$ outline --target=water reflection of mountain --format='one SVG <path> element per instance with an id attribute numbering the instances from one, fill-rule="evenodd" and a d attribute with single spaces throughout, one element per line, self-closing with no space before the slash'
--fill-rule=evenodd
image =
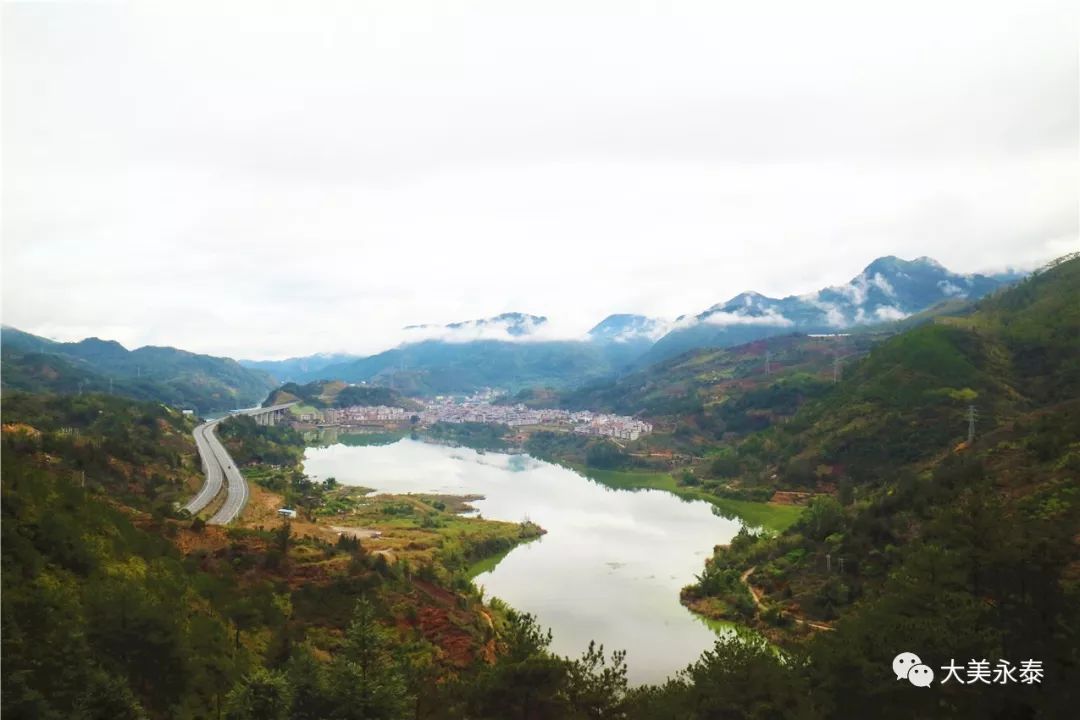
<path id="1" fill-rule="evenodd" d="M 325 447 L 337 444 L 341 444 L 349 446 L 379 446 L 392 445 L 407 436 L 405 432 L 363 432 L 332 426 L 303 432 L 304 441 L 310 446 Z"/>

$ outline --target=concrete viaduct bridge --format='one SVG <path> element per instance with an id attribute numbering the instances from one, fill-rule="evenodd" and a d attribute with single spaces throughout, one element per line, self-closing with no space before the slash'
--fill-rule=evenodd
<path id="1" fill-rule="evenodd" d="M 218 424 L 232 415 L 245 415 L 253 417 L 260 426 L 273 426 L 285 418 L 289 407 L 297 403 L 293 402 L 262 408 L 256 408 L 234 412 L 229 416 L 206 422 L 196 427 L 193 434 L 207 480 L 201 489 L 183 509 L 195 516 L 214 501 L 224 489 L 225 498 L 222 504 L 207 522 L 211 524 L 225 525 L 232 521 L 240 514 L 247 502 L 249 494 L 247 483 L 224 447 L 214 432 Z"/>
<path id="2" fill-rule="evenodd" d="M 234 414 L 253 416 L 259 426 L 274 426 L 287 417 L 288 413 L 288 408 L 297 403 L 292 402 L 263 408 L 240 411 Z"/>

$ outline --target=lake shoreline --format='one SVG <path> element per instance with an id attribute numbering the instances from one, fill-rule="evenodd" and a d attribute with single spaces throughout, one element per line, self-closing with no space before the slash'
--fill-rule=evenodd
<path id="1" fill-rule="evenodd" d="M 660 490 L 688 502 L 701 501 L 709 503 L 718 516 L 737 519 L 749 527 L 772 535 L 781 532 L 798 520 L 803 507 L 777 503 L 750 501 L 719 497 L 699 488 L 680 485 L 672 473 L 659 470 L 611 470 L 599 469 L 568 461 L 537 458 L 518 448 L 495 449 L 473 447 L 423 435 L 425 434 L 376 434 L 370 437 L 361 435 L 347 444 L 356 446 L 393 444 L 407 437 L 415 441 L 444 447 L 469 449 L 481 454 L 492 453 L 508 455 L 522 455 L 567 469 L 605 487 L 621 490 Z M 782 631 L 759 620 L 748 621 L 730 608 L 687 596 L 688 585 L 678 592 L 679 603 L 720 637 L 730 631 L 753 633 L 775 643 L 791 639 L 789 631 Z M 518 546 L 517 545 L 476 560 L 467 570 L 466 576 L 471 580 L 492 571 Z M 537 536 L 521 541 L 526 543 L 535 540 Z M 712 544 L 713 551 L 724 543 Z"/>
<path id="2" fill-rule="evenodd" d="M 636 488 L 607 486 L 576 469 L 521 454 L 477 450 L 405 438 L 391 444 L 309 447 L 303 464 L 313 476 L 335 477 L 339 484 L 358 485 L 422 502 L 443 495 L 483 495 L 474 505 L 482 518 L 512 523 L 532 522 L 549 532 L 457 567 L 485 597 L 499 600 L 521 612 L 531 614 L 554 633 L 553 652 L 572 657 L 580 655 L 592 640 L 612 650 L 627 650 L 633 684 L 662 682 L 713 648 L 718 638 L 737 630 L 690 613 L 679 601 L 680 588 L 693 581 L 715 544 L 729 541 L 745 523 L 715 511 L 714 504 L 668 492 L 642 492 Z"/>

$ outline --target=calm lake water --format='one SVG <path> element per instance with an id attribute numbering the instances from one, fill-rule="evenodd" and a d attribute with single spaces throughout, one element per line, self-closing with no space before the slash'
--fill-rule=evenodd
<path id="1" fill-rule="evenodd" d="M 694 579 L 715 544 L 728 542 L 740 528 L 740 522 L 716 516 L 705 501 L 688 502 L 660 490 L 613 490 L 569 469 L 522 455 L 484 453 L 406 439 L 384 446 L 350 446 L 339 444 L 306 450 L 305 469 L 309 475 L 394 493 L 480 494 L 486 498 L 473 504 L 485 518 L 513 521 L 533 520 L 549 532 L 542 538 L 514 549 L 491 571 L 477 576 L 474 582 L 517 609 L 532 613 L 554 634 L 552 650 L 563 655 L 580 656 L 592 638 L 609 650 L 626 649 L 630 680 L 635 683 L 658 682 L 692 662 L 714 643 L 716 633 L 679 603 L 679 590 Z"/>

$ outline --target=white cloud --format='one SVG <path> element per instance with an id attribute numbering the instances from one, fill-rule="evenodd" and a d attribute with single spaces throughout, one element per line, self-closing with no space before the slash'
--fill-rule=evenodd
<path id="1" fill-rule="evenodd" d="M 552 324 L 544 318 L 527 317 L 519 321 L 505 318 L 494 318 L 482 320 L 461 321 L 450 325 L 430 325 L 408 326 L 403 329 L 402 342 L 412 343 L 428 340 L 439 340 L 447 342 L 469 342 L 479 340 L 495 340 L 509 342 L 529 342 L 571 339 L 579 340 L 585 337 Z"/>
<path id="2" fill-rule="evenodd" d="M 967 292 L 955 284 L 947 280 L 940 280 L 937 284 L 940 290 L 947 296 L 954 296 L 965 297 Z M 971 283 L 970 279 L 966 279 L 969 286 Z"/>
<path id="3" fill-rule="evenodd" d="M 884 276 L 879 273 L 875 273 L 870 281 L 872 285 L 876 286 L 889 297 L 895 297 L 895 293 L 894 289 L 888 280 Z"/>
<path id="4" fill-rule="evenodd" d="M 878 320 L 883 322 L 900 320 L 908 317 L 908 313 L 904 312 L 898 308 L 893 306 L 880 306 L 874 309 L 874 314 Z"/>
<path id="5" fill-rule="evenodd" d="M 661 319 L 654 319 L 654 321 L 644 328 L 636 329 L 628 329 L 613 339 L 618 342 L 625 342 L 642 339 L 642 338 L 654 341 L 658 340 L 673 329 L 674 325 L 672 321 Z"/>
<path id="6" fill-rule="evenodd" d="M 3 23 L 3 322 L 68 340 L 91 334 L 236 356 L 279 357 L 322 351 L 376 352 L 401 341 L 405 324 L 450 322 L 519 310 L 547 315 L 562 337 L 577 337 L 612 311 L 676 318 L 748 287 L 776 297 L 843 283 L 878 255 L 932 256 L 957 272 L 1035 264 L 1078 248 L 1076 8 L 1069 2 L 991 3 L 722 3 L 688 2 L 630 7 L 620 2 L 426 3 L 400 0 L 368 3 L 200 3 L 7 3 Z"/>
<path id="7" fill-rule="evenodd" d="M 864 273 L 860 273 L 848 283 L 843 285 L 834 286 L 829 289 L 837 292 L 844 296 L 852 304 L 857 306 L 863 304 L 866 300 L 870 284 L 868 279 Z"/>
<path id="8" fill-rule="evenodd" d="M 718 311 L 712 313 L 706 316 L 701 322 L 707 324 L 720 326 L 741 325 L 761 325 L 781 327 L 793 326 L 794 322 L 780 314 L 775 310 L 770 308 L 761 314 L 755 315 Z"/>
<path id="9" fill-rule="evenodd" d="M 825 319 L 828 324 L 835 327 L 843 327 L 847 325 L 848 321 L 841 309 L 836 304 L 821 300 L 818 293 L 811 293 L 800 297 L 805 301 L 817 307 L 825 312 Z"/>

